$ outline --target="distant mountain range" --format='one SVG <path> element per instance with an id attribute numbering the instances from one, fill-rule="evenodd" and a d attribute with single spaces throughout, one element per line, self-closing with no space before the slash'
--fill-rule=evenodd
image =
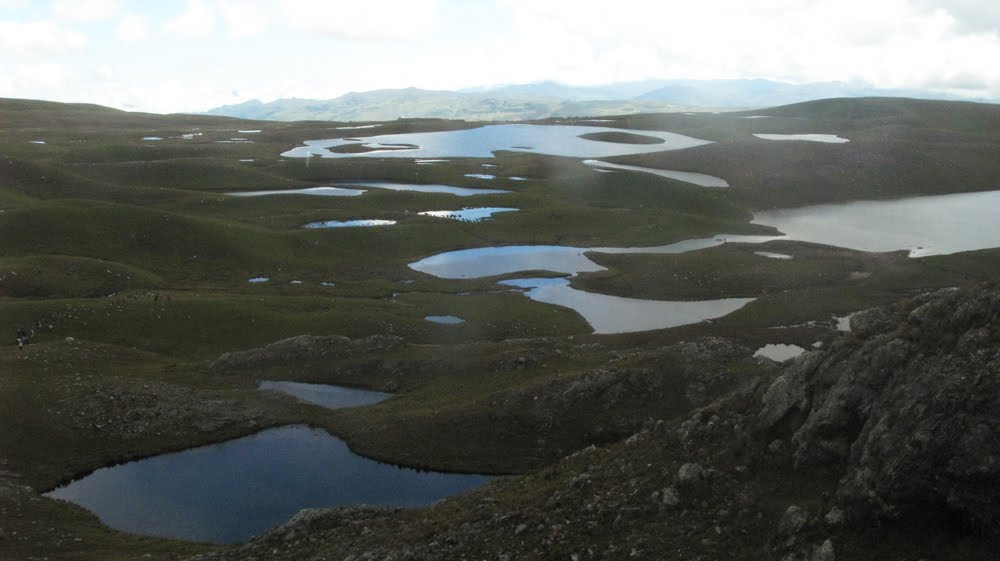
<path id="1" fill-rule="evenodd" d="M 287 98 L 265 103 L 256 100 L 210 109 L 207 114 L 252 119 L 275 120 L 385 121 L 400 118 L 437 118 L 493 121 L 538 119 L 552 117 L 602 116 L 659 112 L 753 109 L 835 97 L 906 97 L 930 99 L 977 101 L 995 103 L 997 99 L 972 99 L 920 90 L 880 89 L 837 82 L 792 84 L 760 79 L 745 80 L 658 80 L 618 83 L 599 86 L 574 86 L 553 82 L 465 89 L 458 91 L 423 90 L 415 88 L 379 90 L 348 94 L 329 100 Z"/>

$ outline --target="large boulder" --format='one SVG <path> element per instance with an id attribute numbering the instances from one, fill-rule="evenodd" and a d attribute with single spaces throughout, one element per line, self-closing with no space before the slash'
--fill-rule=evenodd
<path id="1" fill-rule="evenodd" d="M 797 468 L 842 465 L 845 473 L 839 484 L 838 499 L 861 513 L 893 517 L 936 509 L 957 513 L 981 528 L 1000 529 L 1000 403 L 1000 291 L 981 289 L 968 292 L 942 291 L 913 300 L 908 305 L 865 312 L 852 319 L 853 334 L 823 353 L 797 361 L 776 378 L 764 393 L 757 422 L 765 438 L 791 438 L 794 459 Z"/>

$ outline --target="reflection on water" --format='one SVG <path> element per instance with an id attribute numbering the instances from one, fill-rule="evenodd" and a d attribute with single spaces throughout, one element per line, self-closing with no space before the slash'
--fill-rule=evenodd
<path id="1" fill-rule="evenodd" d="M 453 157 L 490 158 L 497 151 L 528 151 L 548 155 L 587 158 L 600 158 L 687 148 L 707 144 L 711 142 L 677 134 L 658 131 L 639 131 L 602 127 L 513 124 L 487 126 L 463 130 L 374 136 L 365 139 L 367 143 L 390 144 L 410 144 L 420 147 L 412 150 L 374 154 L 360 153 L 339 153 L 330 150 L 353 142 L 347 139 L 309 140 L 304 145 L 281 154 L 286 157 L 301 158 L 311 154 L 329 158 L 362 157 L 449 158 Z M 584 139 L 581 135 L 606 132 L 639 133 L 660 139 L 664 143 L 643 145 L 601 142 Z"/>
<path id="2" fill-rule="evenodd" d="M 472 208 L 468 207 L 460 210 L 425 211 L 418 213 L 421 215 L 451 219 L 460 221 L 475 222 L 491 218 L 493 214 L 497 213 L 517 211 L 519 209 L 504 207 L 478 207 Z"/>
<path id="3" fill-rule="evenodd" d="M 525 294 L 533 300 L 569 308 L 580 314 L 591 326 L 596 334 L 625 333 L 668 328 L 695 323 L 727 315 L 756 300 L 752 298 L 736 298 L 702 301 L 663 301 L 636 299 L 592 293 L 571 288 L 569 279 L 517 279 L 499 282 L 504 285 L 530 289 Z"/>
<path id="4" fill-rule="evenodd" d="M 989 191 L 877 201 L 863 201 L 756 212 L 753 222 L 774 227 L 787 235 L 787 239 L 819 243 L 858 250 L 880 252 L 900 250 L 909 250 L 911 257 L 946 254 L 988 248 L 1000 247 L 1000 191 Z"/>
<path id="5" fill-rule="evenodd" d="M 395 225 L 397 222 L 393 220 L 367 219 L 361 219 L 357 220 L 337 221 L 326 221 L 307 223 L 301 227 L 311 229 L 341 228 L 358 227 L 367 227 L 391 225 Z"/>
<path id="6" fill-rule="evenodd" d="M 666 170 L 636 166 L 619 164 L 597 160 L 586 160 L 582 163 L 595 167 L 595 171 L 620 170 L 633 171 L 647 173 L 704 187 L 719 188 L 726 188 L 730 186 L 725 180 L 717 177 L 705 174 L 693 172 Z"/>
<path id="7" fill-rule="evenodd" d="M 452 325 L 457 325 L 465 323 L 464 319 L 455 316 L 445 315 L 441 316 L 435 315 L 429 315 L 424 318 L 426 321 L 439 324 Z"/>
<path id="8" fill-rule="evenodd" d="M 227 193 L 228 195 L 242 197 L 268 196 L 275 195 L 301 195 L 324 196 L 340 196 L 344 197 L 353 196 L 358 196 L 364 193 L 364 190 L 350 189 L 335 187 L 316 187 L 312 188 L 281 190 L 269 190 L 255 191 L 233 192 Z"/>
<path id="9" fill-rule="evenodd" d="M 485 476 L 419 471 L 378 462 L 353 454 L 344 442 L 321 430 L 302 426 L 276 428 L 228 442 L 154 457 L 98 470 L 88 476 L 46 494 L 46 496 L 71 501 L 91 511 L 112 528 L 135 533 L 217 543 L 243 542 L 285 521 L 304 508 L 364 504 L 381 505 L 420 506 L 480 486 L 489 479 Z"/>
<path id="10" fill-rule="evenodd" d="M 463 197 L 468 196 L 509 193 L 512 191 L 499 189 L 473 188 L 469 188 L 435 184 L 409 184 L 378 181 L 359 181 L 342 184 L 351 187 L 359 187 L 383 189 L 397 191 L 405 191 L 425 193 L 437 193 L 450 194 Z"/>
<path id="11" fill-rule="evenodd" d="M 587 252 L 621 254 L 674 254 L 714 247 L 728 242 L 759 243 L 782 238 L 777 236 L 721 235 L 711 238 L 692 239 L 661 246 L 620 248 L 607 247 L 589 248 L 580 248 L 564 246 L 504 246 L 466 249 L 442 253 L 425 258 L 410 264 L 410 268 L 441 278 L 475 278 L 529 271 L 549 271 L 573 275 L 578 273 L 600 271 L 605 269 L 585 256 Z"/>
<path id="12" fill-rule="evenodd" d="M 469 188 L 434 184 L 409 184 L 378 181 L 341 182 L 339 187 L 320 187 L 299 189 L 232 192 L 227 194 L 234 196 L 248 197 L 278 195 L 300 195 L 337 196 L 357 196 L 366 192 L 362 187 L 370 189 L 381 189 L 397 191 L 405 191 L 425 193 L 439 193 L 463 196 L 510 193 L 510 190 Z"/>
<path id="13" fill-rule="evenodd" d="M 799 356 L 805 352 L 805 349 L 799 346 L 790 344 L 769 344 L 760 348 L 754 353 L 753 357 L 765 357 L 778 362 L 783 362 Z"/>
<path id="14" fill-rule="evenodd" d="M 324 384 L 313 384 L 284 381 L 261 381 L 257 389 L 282 392 L 306 402 L 322 406 L 331 409 L 339 409 L 374 404 L 389 398 L 393 394 Z"/>
<path id="15" fill-rule="evenodd" d="M 805 141 L 827 143 L 840 144 L 849 142 L 849 139 L 843 138 L 833 134 L 754 134 L 755 137 L 766 140 L 789 141 Z"/>
<path id="16" fill-rule="evenodd" d="M 757 251 L 753 254 L 763 257 L 772 259 L 785 260 L 789 260 L 794 259 L 792 255 L 785 254 L 772 252 L 762 251 Z"/>

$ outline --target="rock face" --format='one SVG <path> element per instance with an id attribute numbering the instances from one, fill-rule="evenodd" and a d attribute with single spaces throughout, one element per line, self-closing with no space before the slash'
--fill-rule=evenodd
<path id="1" fill-rule="evenodd" d="M 211 368 L 217 370 L 240 370 L 260 368 L 270 365 L 288 363 L 295 361 L 337 358 L 391 349 L 400 346 L 404 343 L 403 339 L 395 336 L 375 335 L 360 339 L 352 339 L 338 335 L 325 336 L 301 335 L 275 342 L 260 348 L 226 353 L 222 355 L 211 364 Z"/>
<path id="2" fill-rule="evenodd" d="M 768 438 L 791 438 L 795 465 L 802 469 L 823 465 L 845 466 L 836 497 L 856 513 L 892 518 L 937 509 L 959 514 L 976 526 L 995 532 L 1000 526 L 1000 416 L 1000 291 L 980 290 L 970 294 L 947 290 L 918 298 L 902 308 L 883 308 L 860 313 L 851 318 L 853 337 L 833 345 L 827 352 L 809 354 L 792 365 L 773 381 L 764 394 L 757 422 Z"/>

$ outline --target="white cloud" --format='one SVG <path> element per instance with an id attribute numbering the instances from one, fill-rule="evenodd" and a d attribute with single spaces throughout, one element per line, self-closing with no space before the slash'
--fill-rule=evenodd
<path id="1" fill-rule="evenodd" d="M 129 15 L 122 19 L 115 28 L 115 34 L 121 40 L 127 42 L 134 42 L 148 38 L 151 32 L 151 27 L 148 19 L 143 16 L 137 15 Z"/>
<path id="2" fill-rule="evenodd" d="M 190 37 L 208 36 L 215 30 L 215 16 L 212 9 L 202 0 L 188 0 L 184 11 L 164 24 L 164 28 L 168 33 L 179 36 Z"/>
<path id="3" fill-rule="evenodd" d="M 0 71 L 0 97 L 25 97 L 56 100 L 65 99 L 69 86 L 75 82 L 71 71 L 66 66 L 56 63 L 46 63 L 17 63 L 10 65 L 5 65 Z M 30 91 L 30 95 L 25 94 Z"/>
<path id="4" fill-rule="evenodd" d="M 231 36 L 240 37 L 260 33 L 269 27 L 274 21 L 277 14 L 277 8 L 275 4 L 266 0 L 217 0 L 215 5 L 225 24 Z"/>
<path id="5" fill-rule="evenodd" d="M 281 5 L 285 20 L 294 28 L 305 31 L 338 38 L 357 39 L 413 39 L 434 33 L 439 27 L 438 8 L 436 0 L 382 0 L 375 2 L 352 1 L 348 2 L 317 2 L 313 0 L 285 0 Z"/>
<path id="6" fill-rule="evenodd" d="M 57 19 L 81 22 L 90 22 L 110 19 L 118 15 L 120 8 L 118 0 L 54 0 L 52 7 L 52 13 Z"/>
<path id="7" fill-rule="evenodd" d="M 87 39 L 84 34 L 63 27 L 53 21 L 42 20 L 24 23 L 7 21 L 0 21 L 0 54 L 6 54 L 36 56 L 79 50 L 87 47 Z"/>
<path id="8" fill-rule="evenodd" d="M 670 78 L 718 78 L 763 77 L 793 81 L 861 81 L 884 87 L 918 87 L 939 82 L 952 75 L 958 83 L 970 84 L 969 76 L 978 76 L 999 96 L 1000 66 L 987 61 L 1000 60 L 1000 36 L 996 33 L 966 33 L 949 11 L 914 4 L 907 0 L 765 0 L 735 3 L 722 0 L 702 0 L 692 3 L 655 3 L 638 0 L 616 0 L 614 10 L 607 9 L 604 0 L 499 0 L 499 5 L 508 11 L 515 29 L 507 60 L 517 60 L 521 68 L 504 68 L 500 73 L 526 76 L 520 80 L 556 79 L 576 83 L 595 83 L 651 77 Z M 508 64 L 498 53 L 493 60 L 503 66 Z"/>

